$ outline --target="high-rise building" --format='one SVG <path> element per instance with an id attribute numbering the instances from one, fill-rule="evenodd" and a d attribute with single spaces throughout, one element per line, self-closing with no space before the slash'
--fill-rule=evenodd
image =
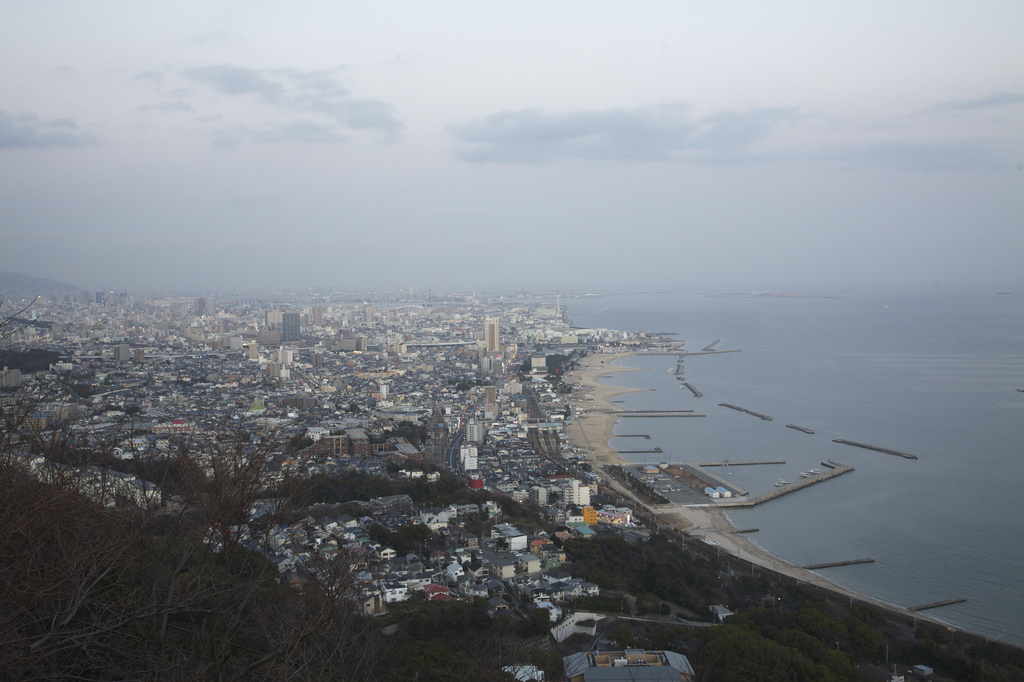
<path id="1" fill-rule="evenodd" d="M 254 341 L 249 343 L 249 352 L 248 356 L 250 360 L 257 360 L 259 357 L 258 343 Z"/>
<path id="2" fill-rule="evenodd" d="M 474 446 L 460 446 L 460 459 L 463 469 L 466 471 L 476 470 L 478 467 L 478 448 Z"/>
<path id="3" fill-rule="evenodd" d="M 200 297 L 195 299 L 193 307 L 193 314 L 197 316 L 201 316 L 206 314 L 206 302 L 205 298 Z"/>
<path id="4" fill-rule="evenodd" d="M 500 352 L 500 322 L 498 317 L 487 317 L 485 320 L 485 351 L 489 354 Z"/>
<path id="5" fill-rule="evenodd" d="M 134 352 L 134 364 L 139 365 L 144 364 L 145 358 L 145 350 L 142 348 L 136 348 Z"/>
<path id="6" fill-rule="evenodd" d="M 271 329 L 261 329 L 257 335 L 257 339 L 260 346 L 270 346 L 278 344 L 282 341 L 282 334 L 280 331 Z"/>
<path id="7" fill-rule="evenodd" d="M 323 308 L 320 306 L 313 306 L 312 310 L 311 317 L 312 324 L 319 326 L 323 325 Z"/>
<path id="8" fill-rule="evenodd" d="M 372 325 L 374 320 L 374 306 L 370 303 L 364 302 L 364 322 L 368 325 Z"/>
<path id="9" fill-rule="evenodd" d="M 466 441 L 473 443 L 482 443 L 486 434 L 486 430 L 483 424 L 478 423 L 474 420 L 470 420 L 466 427 Z"/>
<path id="10" fill-rule="evenodd" d="M 300 324 L 300 317 L 299 313 L 291 312 L 287 312 L 282 315 L 282 342 L 292 342 L 299 341 L 301 337 Z"/>
<path id="11" fill-rule="evenodd" d="M 131 354 L 129 344 L 120 344 L 114 347 L 114 360 L 118 362 L 128 362 L 131 358 Z"/>

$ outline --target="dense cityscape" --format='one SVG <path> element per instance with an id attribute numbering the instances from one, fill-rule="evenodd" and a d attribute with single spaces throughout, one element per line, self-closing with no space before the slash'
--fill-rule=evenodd
<path id="1" fill-rule="evenodd" d="M 336 651 L 317 660 L 319 674 L 357 679 L 407 679 L 413 667 L 421 679 L 738 679 L 743 650 L 795 644 L 769 642 L 770 625 L 760 624 L 762 642 L 741 642 L 715 622 L 771 618 L 764 601 L 799 619 L 830 602 L 768 572 L 743 578 L 747 566 L 658 523 L 656 508 L 674 488 L 662 484 L 660 468 L 600 466 L 582 429 L 575 437 L 567 429 L 591 407 L 574 370 L 587 357 L 671 349 L 678 341 L 636 331 L 578 328 L 570 322 L 560 295 L 322 292 L 304 295 L 167 297 L 78 291 L 6 299 L 3 344 L 4 465 L 10 482 L 31 480 L 75 496 L 95 513 L 141 515 L 139 540 L 156 520 L 181 522 L 212 564 L 236 555 L 261 568 L 245 585 L 250 596 L 276 585 L 309 597 L 331 593 L 346 616 Z M 925 679 L 935 671 L 923 663 L 895 672 L 879 653 L 950 667 L 948 642 L 920 648 L 925 629 L 894 623 L 865 604 L 832 617 L 831 633 L 847 648 L 779 648 L 777 666 L 805 679 Z M 243 597 L 226 632 L 171 599 L 156 610 L 177 627 L 174 646 L 188 648 L 219 636 L 228 653 L 181 661 L 181 670 L 254 679 L 301 677 L 295 660 L 252 629 L 254 604 Z M 450 627 L 456 652 L 491 641 L 488 654 L 428 665 L 395 630 L 416 641 L 436 618 Z M 39 660 L 23 652 L 41 615 L 17 609 L 3 655 L 27 667 L 64 659 L 40 645 Z M 72 626 L 65 642 L 56 632 L 42 637 L 64 647 L 86 635 Z M 6 510 L 28 531 L 43 519 Z M 364 648 L 389 653 L 352 659 L 354 639 Z M 83 664 L 108 675 L 125 663 Z M 8 564 L 9 584 L 31 583 Z M 237 598 L 234 575 L 216 584 Z M 1003 673 L 976 679 L 1013 679 L 1011 656 Z M 487 621 L 450 626 L 453 616 Z M 74 609 L 67 622 L 90 617 Z"/>

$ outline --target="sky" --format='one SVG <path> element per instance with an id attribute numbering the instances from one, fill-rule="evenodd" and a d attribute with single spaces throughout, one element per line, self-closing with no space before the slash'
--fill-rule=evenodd
<path id="1" fill-rule="evenodd" d="M 741 282 L 767 289 L 794 282 L 825 291 L 839 282 L 1003 282 L 1024 280 L 1024 2 L 1009 1 L 719 2 L 216 2 L 0 1 L 0 269 L 55 279 L 90 289 L 164 291 L 439 289 L 595 291 L 613 289 L 710 290 Z"/>

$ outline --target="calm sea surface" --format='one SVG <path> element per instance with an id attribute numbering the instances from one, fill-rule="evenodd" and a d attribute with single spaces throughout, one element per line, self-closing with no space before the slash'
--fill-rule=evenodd
<path id="1" fill-rule="evenodd" d="M 717 350 L 742 348 L 742 352 L 686 357 L 684 377 L 704 394 L 697 399 L 674 377 L 675 356 L 634 357 L 621 364 L 650 370 L 613 375 L 607 383 L 654 390 L 619 396 L 625 409 L 691 409 L 707 414 L 705 419 L 621 419 L 615 433 L 651 434 L 645 446 L 662 448 L 664 455 L 632 455 L 638 461 L 786 460 L 786 464 L 715 469 L 755 495 L 772 490 L 777 479 L 799 480 L 799 473 L 829 458 L 856 467 L 855 471 L 752 509 L 729 512 L 736 526 L 761 528 L 749 538 L 785 561 L 801 565 L 871 557 L 877 563 L 821 570 L 820 574 L 841 585 L 897 605 L 910 606 L 963 596 L 968 602 L 932 610 L 928 614 L 968 630 L 1024 646 L 1024 392 L 1024 329 L 1024 294 L 998 295 L 994 292 L 852 293 L 842 298 L 717 298 L 680 294 L 623 294 L 568 301 L 568 311 L 577 326 L 676 333 L 695 352 L 718 338 Z M 917 454 L 917 461 L 831 442 L 836 437 Z M 773 416 L 770 422 L 718 406 L 722 401 Z M 789 422 L 814 429 L 812 436 L 785 427 Z M 636 441 L 623 439 L 611 445 L 636 450 Z"/>

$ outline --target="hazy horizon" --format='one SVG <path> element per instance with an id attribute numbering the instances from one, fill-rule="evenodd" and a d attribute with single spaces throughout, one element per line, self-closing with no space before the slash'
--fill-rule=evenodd
<path id="1" fill-rule="evenodd" d="M 63 281 L 88 289 L 150 291 L 390 290 L 409 289 L 610 291 L 636 288 L 705 290 L 735 282 L 776 289 L 800 282 L 823 293 L 849 283 L 912 282 L 935 288 L 970 282 L 1019 282 L 1024 234 L 1024 6 L 1019 3 L 871 2 L 854 5 L 653 2 L 630 6 L 608 3 L 310 3 L 299 9 L 284 5 L 183 2 L 168 7 L 124 2 L 42 2 L 9 5 L 0 39 L 0 213 L 5 240 L 0 269 Z"/>

